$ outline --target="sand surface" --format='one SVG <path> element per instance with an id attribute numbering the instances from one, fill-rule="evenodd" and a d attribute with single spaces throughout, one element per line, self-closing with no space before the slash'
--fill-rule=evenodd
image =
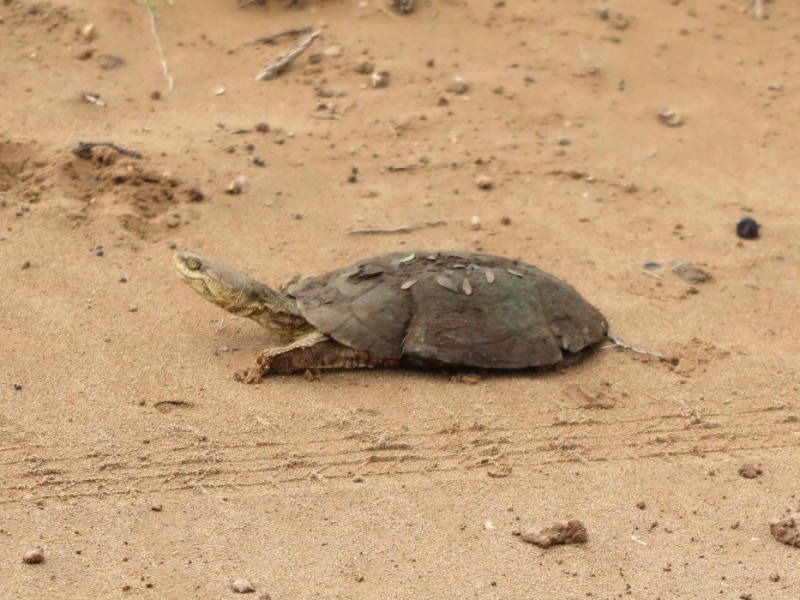
<path id="1" fill-rule="evenodd" d="M 403 16 L 383 3 L 310 0 L 288 10 L 275 0 L 238 9 L 234 0 L 182 0 L 158 5 L 156 19 L 136 1 L 105 2 L 4 0 L 0 6 L 0 333 L 0 596 L 10 598 L 233 598 L 232 580 L 248 578 L 261 598 L 798 598 L 800 550 L 773 540 L 768 523 L 800 504 L 800 216 L 798 209 L 800 126 L 800 4 L 787 0 L 766 3 L 763 21 L 745 1 L 435 1 Z M 426 249 L 478 250 L 525 260 L 567 280 L 604 313 L 616 335 L 669 361 L 608 348 L 561 372 L 500 374 L 397 370 L 324 372 L 318 380 L 277 375 L 252 386 L 233 380 L 266 343 L 261 328 L 205 302 L 177 279 L 170 258 L 188 248 L 223 261 L 276 286 L 298 273 L 317 274 L 381 252 Z M 310 34 L 229 50 L 249 40 L 299 27 L 322 31 L 309 50 L 272 81 L 256 81 L 256 76 Z M 576 518 L 588 529 L 588 543 L 539 549 L 513 533 Z M 143 155 L 139 159 L 99 146 L 86 158 L 71 152 L 75 142 L 110 142 Z M 671 271 L 677 260 L 692 262 L 711 280 L 692 284 Z M 763 224 L 759 240 L 740 240 L 734 226 L 745 215 Z M 373 88 L 367 62 L 388 73 L 388 86 Z M 45 562 L 24 565 L 24 552 L 41 545 Z M 657 116 L 666 106 L 681 122 L 672 127 Z M 245 184 L 238 196 L 225 193 L 236 178 Z M 103 106 L 83 100 L 80 94 L 98 94 Z"/>

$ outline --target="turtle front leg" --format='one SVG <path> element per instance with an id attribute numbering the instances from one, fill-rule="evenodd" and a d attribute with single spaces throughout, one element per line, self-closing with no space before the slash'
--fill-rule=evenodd
<path id="1" fill-rule="evenodd" d="M 289 374 L 314 369 L 374 368 L 379 367 L 391 367 L 399 365 L 399 360 L 380 358 L 366 352 L 344 346 L 317 332 L 313 332 L 287 346 L 266 349 L 256 358 L 256 364 L 245 372 L 236 377 L 247 383 L 255 383 L 268 373 Z"/>

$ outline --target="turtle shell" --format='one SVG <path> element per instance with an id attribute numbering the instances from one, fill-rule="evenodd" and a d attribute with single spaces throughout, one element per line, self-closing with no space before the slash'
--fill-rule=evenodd
<path id="1" fill-rule="evenodd" d="M 413 364 L 454 365 L 487 368 L 516 369 L 557 364 L 565 358 L 599 342 L 607 332 L 607 322 L 600 312 L 580 296 L 574 288 L 557 278 L 531 265 L 522 262 L 480 253 L 460 252 L 387 253 L 317 277 L 306 278 L 290 289 L 303 315 L 315 327 L 341 344 L 384 358 L 404 360 Z"/>

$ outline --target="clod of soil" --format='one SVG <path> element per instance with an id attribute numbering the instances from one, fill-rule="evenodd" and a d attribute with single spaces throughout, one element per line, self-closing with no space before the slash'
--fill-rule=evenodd
<path id="1" fill-rule="evenodd" d="M 785 516 L 787 517 L 773 519 L 770 523 L 770 530 L 773 536 L 778 541 L 787 545 L 800 548 L 800 512 Z"/>
<path id="2" fill-rule="evenodd" d="M 529 529 L 521 534 L 521 539 L 526 542 L 536 545 L 542 548 L 546 548 L 556 544 L 580 544 L 588 542 L 588 533 L 584 525 L 579 521 L 574 519 L 560 524 L 554 524 L 549 527 L 536 527 Z"/>
<path id="3" fill-rule="evenodd" d="M 738 473 L 745 478 L 752 479 L 756 478 L 762 474 L 763 470 L 761 466 L 757 464 L 748 462 L 739 467 Z"/>

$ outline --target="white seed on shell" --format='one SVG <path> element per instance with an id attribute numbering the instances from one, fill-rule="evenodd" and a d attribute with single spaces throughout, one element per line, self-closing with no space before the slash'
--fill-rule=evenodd
<path id="1" fill-rule="evenodd" d="M 468 279 L 465 277 L 463 280 L 462 284 L 462 288 L 465 294 L 469 296 L 470 295 L 472 295 L 472 287 Z"/>
<path id="2" fill-rule="evenodd" d="M 511 269 L 507 269 L 508 273 L 509 273 L 514 276 L 522 278 L 523 276 L 522 274 L 518 272 Z"/>
<path id="3" fill-rule="evenodd" d="M 405 282 L 401 285 L 401 289 L 405 290 L 410 289 L 413 285 L 417 283 L 417 279 L 413 279 Z"/>
<path id="4" fill-rule="evenodd" d="M 415 259 L 415 254 L 413 253 L 399 260 L 399 263 L 404 263 L 409 262 Z"/>
<path id="5" fill-rule="evenodd" d="M 493 271 L 494 270 L 488 269 L 485 272 L 485 276 L 488 283 L 492 284 L 495 280 L 495 275 Z"/>
<path id="6" fill-rule="evenodd" d="M 454 292 L 458 292 L 458 290 L 451 280 L 441 274 L 437 275 L 435 279 L 437 283 L 443 287 L 449 290 Z"/>

